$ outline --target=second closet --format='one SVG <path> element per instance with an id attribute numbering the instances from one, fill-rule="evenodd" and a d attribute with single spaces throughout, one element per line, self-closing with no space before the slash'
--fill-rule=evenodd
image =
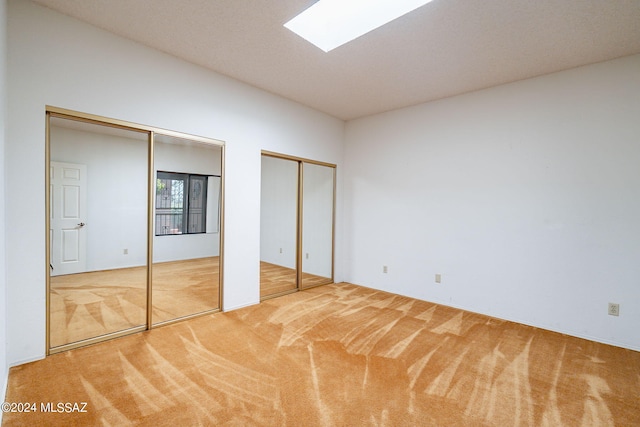
<path id="1" fill-rule="evenodd" d="M 263 151 L 261 166 L 261 202 L 260 295 L 261 299 L 272 298 L 302 289 L 332 283 L 334 274 L 334 230 L 335 184 L 336 165 Z"/>

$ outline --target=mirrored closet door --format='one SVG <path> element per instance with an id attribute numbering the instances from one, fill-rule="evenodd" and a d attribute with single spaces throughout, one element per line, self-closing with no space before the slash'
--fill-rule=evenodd
<path id="1" fill-rule="evenodd" d="M 333 282 L 333 274 L 334 198 L 335 168 L 319 164 L 302 162 L 302 274 L 300 288 L 307 288 Z"/>
<path id="2" fill-rule="evenodd" d="M 298 253 L 297 248 L 298 224 L 299 162 L 293 160 L 263 155 L 261 165 L 261 210 L 260 273 L 261 277 L 260 286 L 260 294 L 261 298 L 295 291 L 298 287 Z"/>
<path id="3" fill-rule="evenodd" d="M 147 308 L 147 221 L 148 133 L 51 116 L 49 127 L 50 155 L 49 210 L 50 254 L 49 323 L 51 348 L 140 327 L 145 329 Z"/>
<path id="4" fill-rule="evenodd" d="M 154 141 L 155 200 L 153 250 L 153 298 L 152 323 L 158 324 L 194 314 L 218 309 L 220 305 L 219 293 L 220 239 L 219 227 L 221 176 L 221 146 L 155 133 Z"/>
<path id="5" fill-rule="evenodd" d="M 221 306 L 222 171 L 224 147 L 220 141 L 161 130 L 48 106 L 47 158 L 48 162 L 47 189 L 47 300 L 48 352 L 53 353 L 148 329 L 153 326 L 219 310 Z"/>
<path id="6" fill-rule="evenodd" d="M 275 297 L 302 289 L 333 282 L 335 165 L 271 153 L 263 151 L 261 177 L 261 259 L 260 263 L 261 283 L 260 295 L 262 299 Z"/>

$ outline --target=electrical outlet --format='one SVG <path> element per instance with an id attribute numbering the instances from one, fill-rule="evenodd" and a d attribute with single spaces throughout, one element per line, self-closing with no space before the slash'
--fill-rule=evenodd
<path id="1" fill-rule="evenodd" d="M 306 253 L 306 259 L 309 259 L 309 253 Z"/>
<path id="2" fill-rule="evenodd" d="M 441 283 L 441 274 L 435 274 L 435 283 Z"/>
<path id="3" fill-rule="evenodd" d="M 619 304 L 615 303 L 609 303 L 608 306 L 608 314 L 612 316 L 619 316 Z"/>
<path id="4" fill-rule="evenodd" d="M 123 253 L 124 255 L 128 255 L 128 249 L 124 248 L 126 249 L 123 249 Z"/>
<path id="5" fill-rule="evenodd" d="M 279 248 L 279 253 L 283 254 L 281 253 L 283 253 L 283 248 Z"/>
<path id="6" fill-rule="evenodd" d="M 384 274 L 388 273 L 388 268 L 385 264 L 385 266 L 383 266 L 383 273 L 386 273 Z"/>

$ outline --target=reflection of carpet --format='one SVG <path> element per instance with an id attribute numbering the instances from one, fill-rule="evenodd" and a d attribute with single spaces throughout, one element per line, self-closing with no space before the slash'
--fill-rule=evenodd
<path id="1" fill-rule="evenodd" d="M 260 263 L 260 296 L 265 297 L 279 294 L 283 292 L 292 291 L 297 289 L 296 282 L 296 270 L 262 261 Z M 319 276 L 303 272 L 302 277 L 302 284 L 301 288 L 307 288 L 332 283 L 331 278 Z"/>
<path id="2" fill-rule="evenodd" d="M 227 313 L 218 313 L 56 355 L 11 369 L 6 401 L 14 402 L 46 402 L 88 402 L 86 414 L 4 413 L 4 425 L 201 425 L 384 425 L 391 426 L 424 425 L 504 426 L 509 425 L 559 426 L 564 425 L 640 425 L 640 353 L 347 284 L 337 284 L 314 288 Z"/>
<path id="3" fill-rule="evenodd" d="M 53 347 L 146 324 L 146 266 L 51 277 L 51 346 Z M 218 283 L 219 257 L 210 257 L 197 259 L 154 264 L 153 321 L 155 323 L 218 308 Z"/>

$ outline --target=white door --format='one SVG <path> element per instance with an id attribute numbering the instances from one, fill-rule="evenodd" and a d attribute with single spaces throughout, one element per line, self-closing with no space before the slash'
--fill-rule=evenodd
<path id="1" fill-rule="evenodd" d="M 52 276 L 84 272 L 86 268 L 86 207 L 87 203 L 86 196 L 86 165 L 55 162 L 50 162 L 50 216 L 51 268 L 50 272 Z"/>

